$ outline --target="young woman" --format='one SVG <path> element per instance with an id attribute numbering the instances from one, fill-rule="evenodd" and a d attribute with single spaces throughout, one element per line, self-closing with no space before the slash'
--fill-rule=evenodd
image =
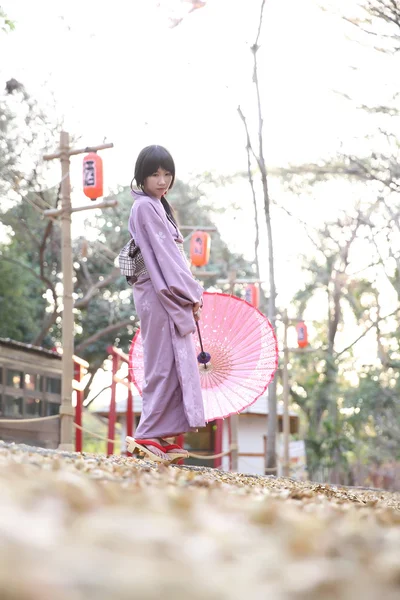
<path id="1" fill-rule="evenodd" d="M 200 317 L 203 288 L 193 277 L 183 250 L 183 239 L 165 196 L 174 183 L 175 167 L 171 154 L 161 146 L 152 145 L 143 149 L 137 158 L 134 177 L 138 191 L 132 190 L 134 201 L 129 220 L 129 230 L 142 254 L 146 269 L 134 284 L 133 293 L 136 310 L 139 317 L 144 351 L 144 368 L 143 405 L 140 422 L 134 438 L 127 437 L 127 451 L 140 450 L 156 462 L 167 462 L 186 456 L 186 452 L 177 445 L 171 445 L 163 439 L 205 426 L 204 413 L 198 368 L 193 338 L 195 323 Z"/>

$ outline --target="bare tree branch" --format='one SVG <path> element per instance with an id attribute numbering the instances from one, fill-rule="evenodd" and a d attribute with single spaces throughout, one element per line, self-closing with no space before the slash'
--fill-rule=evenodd
<path id="1" fill-rule="evenodd" d="M 2 259 L 17 265 L 22 268 L 23 268 L 31 273 L 35 278 L 40 280 L 43 282 L 51 289 L 52 285 L 52 282 L 45 277 L 37 273 L 33 268 L 26 264 L 22 262 L 7 256 L 2 255 Z"/>
<path id="2" fill-rule="evenodd" d="M 56 308 L 53 312 L 48 314 L 43 323 L 40 331 L 34 339 L 32 343 L 36 345 L 40 346 L 50 329 L 56 322 L 59 315 L 59 313 Z"/>
<path id="3" fill-rule="evenodd" d="M 342 350 L 339 352 L 335 353 L 335 358 L 337 358 L 346 352 L 350 349 L 361 339 L 369 332 L 372 328 L 377 326 L 377 321 L 375 321 L 369 326 L 368 326 L 366 330 L 361 334 L 350 344 Z M 393 316 L 399 312 L 399 308 L 396 308 L 395 310 L 384 317 L 381 317 L 380 321 L 378 322 L 381 322 L 390 317 Z"/>
<path id="4" fill-rule="evenodd" d="M 86 347 L 95 342 L 102 337 L 117 330 L 130 325 L 134 327 L 137 325 L 138 321 L 137 319 L 127 319 L 110 325 L 107 327 L 97 332 L 93 335 L 85 339 L 85 341 L 77 345 L 74 352 L 78 353 L 82 352 Z"/>
<path id="5" fill-rule="evenodd" d="M 57 309 L 58 301 L 55 286 L 49 278 L 45 277 L 45 265 L 44 267 L 45 260 L 44 255 L 46 247 L 47 241 L 50 235 L 53 228 L 53 223 L 51 219 L 47 224 L 39 250 L 39 255 L 40 275 L 43 281 L 46 280 L 47 282 L 53 298 L 54 312 L 55 313 Z M 51 323 L 55 322 L 55 317 L 54 319 Z"/>
<path id="6" fill-rule="evenodd" d="M 304 230 L 307 236 L 315 248 L 315 249 L 319 251 L 321 250 L 320 246 L 312 237 L 309 231 L 310 228 L 308 224 L 297 216 L 292 213 L 284 206 L 282 206 L 275 202 L 273 202 L 278 208 L 282 210 L 290 217 L 294 219 L 300 224 L 304 227 Z"/>
<path id="7" fill-rule="evenodd" d="M 244 125 L 246 134 L 246 143 L 247 161 L 248 177 L 252 193 L 253 203 L 254 209 L 256 234 L 255 239 L 255 254 L 256 272 L 256 276 L 259 280 L 260 276 L 260 271 L 258 254 L 259 246 L 259 232 L 258 215 L 258 211 L 255 191 L 253 178 L 251 168 L 251 161 L 250 154 L 252 151 L 252 147 L 248 128 L 246 119 L 242 111 L 240 106 L 238 106 L 238 112 L 241 119 Z"/>
<path id="8" fill-rule="evenodd" d="M 274 250 L 270 209 L 270 199 L 269 195 L 267 171 L 264 155 L 263 146 L 263 118 L 260 88 L 258 76 L 258 63 L 257 56 L 259 48 L 259 40 L 261 32 L 265 4 L 265 0 L 262 0 L 257 34 L 255 42 L 251 48 L 253 59 L 253 81 L 255 86 L 258 111 L 258 155 L 253 154 L 260 170 L 263 192 L 265 218 L 266 220 L 268 243 L 269 277 L 268 317 L 273 327 L 275 327 L 276 321 L 276 290 L 274 260 Z M 276 453 L 275 449 L 276 443 L 277 410 L 276 387 L 276 378 L 270 383 L 268 398 L 268 407 L 269 415 L 267 427 L 268 427 L 267 441 L 266 464 L 267 469 L 276 469 Z"/>
<path id="9" fill-rule="evenodd" d="M 263 17 L 263 13 L 265 4 L 265 0 L 262 0 L 261 10 L 259 22 L 259 25 L 255 42 L 255 46 L 259 47 L 258 46 L 259 38 L 261 33 Z"/>
<path id="10" fill-rule="evenodd" d="M 92 286 L 93 284 L 93 279 L 91 275 L 89 270 L 87 261 L 86 260 L 83 260 L 79 261 L 80 266 L 85 278 L 90 285 Z"/>
<path id="11" fill-rule="evenodd" d="M 111 385 L 106 385 L 108 386 L 103 387 L 100 391 L 95 394 L 95 396 L 85 403 L 84 402 L 84 407 L 87 408 L 106 390 L 111 388 Z M 93 377 L 95 374 L 96 373 L 93 373 Z M 90 385 L 90 384 L 91 383 L 87 384 Z"/>
<path id="12" fill-rule="evenodd" d="M 74 304 L 74 308 L 78 308 L 80 309 L 86 307 L 95 294 L 101 289 L 107 286 L 121 275 L 119 268 L 115 267 L 108 276 L 101 280 L 100 280 L 90 287 L 83 298 L 77 299 Z"/>
<path id="13" fill-rule="evenodd" d="M 29 228 L 25 220 L 25 219 L 21 219 L 20 218 L 19 223 L 29 237 L 34 246 L 38 248 L 39 244 L 38 240 L 33 234 L 30 227 Z"/>

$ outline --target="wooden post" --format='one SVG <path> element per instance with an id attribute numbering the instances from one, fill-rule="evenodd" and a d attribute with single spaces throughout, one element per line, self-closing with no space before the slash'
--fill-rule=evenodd
<path id="1" fill-rule="evenodd" d="M 61 216 L 61 263 L 63 279 L 62 343 L 63 352 L 62 359 L 62 382 L 60 416 L 60 441 L 59 450 L 73 451 L 73 423 L 74 413 L 72 405 L 73 376 L 74 332 L 73 299 L 73 265 L 71 235 L 71 213 L 75 211 L 71 208 L 70 188 L 70 156 L 92 151 L 114 147 L 112 143 L 81 149 L 71 149 L 69 145 L 69 134 L 61 130 L 60 137 L 60 147 L 57 153 L 44 156 L 43 160 L 51 160 L 59 158 L 61 163 L 61 211 L 57 210 L 56 214 Z M 51 214 L 46 216 L 55 216 Z"/>
<path id="2" fill-rule="evenodd" d="M 214 421 L 214 426 L 216 427 L 214 441 L 214 453 L 219 455 L 222 451 L 223 441 L 223 429 L 224 419 L 218 419 Z M 214 468 L 220 468 L 222 464 L 222 457 L 214 459 Z"/>
<path id="3" fill-rule="evenodd" d="M 238 470 L 238 434 L 239 414 L 234 414 L 229 416 L 230 438 L 230 445 L 235 447 L 235 449 L 232 449 L 230 455 L 230 470 L 237 472 Z"/>
<path id="4" fill-rule="evenodd" d="M 76 425 L 82 426 L 82 410 L 84 393 L 83 389 L 79 390 L 76 390 L 76 396 L 75 421 Z M 75 452 L 82 452 L 83 442 L 83 433 L 81 429 L 76 428 L 75 435 Z M 74 374 L 75 380 L 80 384 L 82 380 L 82 376 L 83 368 L 81 364 L 74 362 Z"/>
<path id="5" fill-rule="evenodd" d="M 89 205 L 74 208 L 73 210 L 71 207 L 71 212 L 80 212 L 92 209 L 113 207 L 118 205 L 118 201 L 116 199 L 112 200 L 105 200 L 102 202 L 93 202 Z M 62 207 L 61 209 L 50 209 L 43 211 L 43 214 L 48 217 L 56 217 L 61 215 L 63 211 Z"/>
<path id="6" fill-rule="evenodd" d="M 72 393 L 74 340 L 73 293 L 73 268 L 71 238 L 71 211 L 70 184 L 69 133 L 62 131 L 60 135 L 60 156 L 62 177 L 61 186 L 62 213 L 61 218 L 61 237 L 62 241 L 61 260 L 63 279 L 63 307 L 62 330 L 62 394 L 60 410 L 60 442 L 59 449 L 72 451 L 73 422 Z"/>
<path id="7" fill-rule="evenodd" d="M 236 446 L 236 450 L 231 450 L 230 456 L 230 470 L 237 472 L 238 470 L 238 414 L 234 414 L 229 416 L 229 437 L 230 445 Z M 236 270 L 232 270 L 228 273 L 229 289 L 229 293 L 233 296 L 237 273 Z M 222 453 L 222 437 L 221 440 L 221 450 L 218 451 Z M 223 421 L 220 421 L 222 430 L 223 425 Z M 222 460 L 220 464 L 222 464 Z"/>
<path id="8" fill-rule="evenodd" d="M 129 383 L 128 390 L 127 402 L 126 425 L 126 432 L 127 436 L 133 437 L 134 433 L 134 404 L 131 385 L 131 375 L 130 370 L 128 365 L 128 385 Z"/>
<path id="9" fill-rule="evenodd" d="M 118 370 L 119 366 L 119 357 L 113 352 L 112 361 L 112 372 L 111 395 L 110 408 L 109 413 L 108 432 L 108 436 L 109 440 L 114 440 L 115 438 L 116 407 L 116 385 L 115 376 Z M 114 452 L 114 442 L 108 441 L 107 444 L 107 455 L 112 455 Z"/>
<path id="10" fill-rule="evenodd" d="M 289 389 L 288 366 L 288 343 L 287 336 L 289 323 L 288 318 L 287 311 L 284 311 L 283 317 L 284 331 L 283 351 L 284 353 L 283 376 L 283 399 L 284 403 L 283 410 L 283 476 L 289 476 L 290 470 L 289 442 L 290 430 L 289 401 Z"/>
<path id="11" fill-rule="evenodd" d="M 263 436 L 263 445 L 264 463 L 264 473 L 267 473 L 267 436 L 265 433 Z"/>

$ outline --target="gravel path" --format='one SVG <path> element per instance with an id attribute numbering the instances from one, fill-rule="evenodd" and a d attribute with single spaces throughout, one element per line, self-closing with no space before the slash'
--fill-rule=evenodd
<path id="1" fill-rule="evenodd" d="M 359 600 L 398 600 L 400 596 L 400 495 L 376 490 L 356 490 L 272 477 L 251 476 L 200 467 L 158 466 L 148 461 L 132 458 L 62 452 L 0 442 L 0 600 L 7 600 L 223 600 Z"/>

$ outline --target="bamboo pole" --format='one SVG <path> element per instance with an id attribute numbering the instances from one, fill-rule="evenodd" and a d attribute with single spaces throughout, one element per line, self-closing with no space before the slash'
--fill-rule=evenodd
<path id="1" fill-rule="evenodd" d="M 86 205 L 79 207 L 74 208 L 70 208 L 70 213 L 78 212 L 98 208 L 106 208 L 116 206 L 118 205 L 118 201 L 114 199 L 115 200 L 106 200 L 101 202 L 95 203 L 92 202 L 90 205 Z M 50 217 L 54 217 L 62 215 L 64 209 L 63 208 L 59 209 L 49 209 L 44 211 L 43 215 Z"/>
<path id="2" fill-rule="evenodd" d="M 106 149 L 113 148 L 113 143 L 106 143 L 108 144 L 103 144 L 95 146 L 91 146 L 80 149 L 70 149 L 68 152 L 68 156 L 91 152 L 96 152 L 100 150 Z M 56 153 L 50 154 L 43 156 L 43 160 L 51 160 L 56 159 L 61 157 L 62 152 L 60 144 L 60 151 Z"/>
<path id="3" fill-rule="evenodd" d="M 60 159 L 62 176 L 61 183 L 61 211 L 56 210 L 56 214 L 45 216 L 61 216 L 61 265 L 63 277 L 63 302 L 62 325 L 62 345 L 63 349 L 62 362 L 62 384 L 60 414 L 60 442 L 59 449 L 73 451 L 73 427 L 74 411 L 72 405 L 72 399 L 74 368 L 73 362 L 74 348 L 73 281 L 73 265 L 71 231 L 71 215 L 73 211 L 71 205 L 70 162 L 70 156 L 113 147 L 112 143 L 78 149 L 70 149 L 69 133 L 61 130 L 59 152 L 43 156 L 44 160 Z"/>
<path id="4" fill-rule="evenodd" d="M 289 410 L 289 390 L 288 367 L 288 356 L 289 352 L 288 345 L 288 328 L 289 324 L 287 312 L 285 311 L 283 316 L 284 330 L 283 351 L 284 355 L 283 376 L 283 399 L 284 403 L 283 410 L 283 476 L 289 476 L 290 457 L 289 452 L 290 421 Z"/>
<path id="5" fill-rule="evenodd" d="M 61 218 L 62 252 L 61 258 L 63 279 L 63 307 L 62 330 L 62 394 L 60 412 L 61 419 L 60 430 L 60 449 L 72 451 L 73 447 L 72 441 L 74 412 L 72 407 L 74 336 L 73 297 L 73 268 L 71 234 L 71 214 L 70 181 L 69 136 L 67 132 L 61 131 L 60 136 L 60 157 L 62 177 L 61 186 L 62 213 Z"/>

